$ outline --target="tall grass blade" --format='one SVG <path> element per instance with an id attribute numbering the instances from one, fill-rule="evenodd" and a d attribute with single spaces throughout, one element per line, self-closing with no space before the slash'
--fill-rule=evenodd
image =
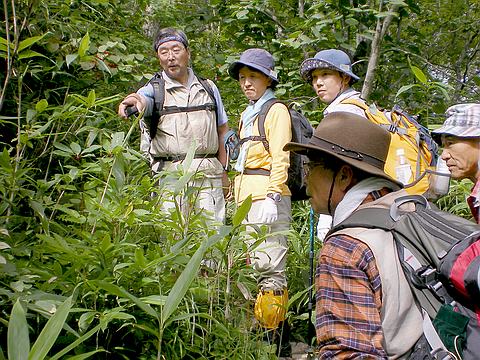
<path id="1" fill-rule="evenodd" d="M 9 360 L 26 360 L 30 349 L 30 345 L 28 331 L 28 327 L 24 310 L 19 300 L 17 300 L 13 307 L 9 323 L 7 335 L 8 357 Z"/>

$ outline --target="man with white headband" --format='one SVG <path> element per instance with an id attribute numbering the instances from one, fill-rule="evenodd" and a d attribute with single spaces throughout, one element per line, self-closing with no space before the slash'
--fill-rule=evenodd
<path id="1" fill-rule="evenodd" d="M 217 86 L 210 80 L 196 76 L 188 64 L 191 55 L 187 37 L 183 31 L 165 27 L 157 33 L 153 42 L 153 46 L 163 70 L 155 75 L 155 81 L 151 80 L 136 92 L 128 95 L 119 105 L 118 113 L 121 118 L 127 119 L 126 109 L 134 105 L 140 113 L 144 109 L 144 118 L 140 123 L 142 132 L 140 148 L 149 160 L 153 171 L 169 170 L 176 171 L 178 163 L 183 162 L 192 142 L 197 141 L 194 157 L 188 171 L 198 171 L 205 176 L 190 185 L 201 189 L 195 207 L 213 213 L 215 220 L 223 222 L 225 218 L 225 204 L 224 197 L 228 191 L 229 182 L 226 170 L 227 156 L 223 143 L 223 137 L 229 130 L 227 117 Z M 161 205 L 164 210 L 175 207 L 175 203 L 169 199 Z M 188 202 L 180 199 L 181 209 L 190 209 Z M 164 94 L 163 102 L 158 100 L 160 93 Z M 176 184 L 170 183 L 169 188 L 173 189 Z"/>
<path id="2" fill-rule="evenodd" d="M 480 224 L 479 214 L 480 200 L 480 125 L 480 104 L 471 103 L 469 104 L 460 104 L 449 107 L 446 112 L 447 118 L 442 127 L 432 132 L 432 136 L 437 143 L 443 147 L 443 151 L 441 157 L 445 161 L 453 179 L 457 180 L 468 179 L 472 181 L 475 185 L 467 201 L 475 220 Z"/>

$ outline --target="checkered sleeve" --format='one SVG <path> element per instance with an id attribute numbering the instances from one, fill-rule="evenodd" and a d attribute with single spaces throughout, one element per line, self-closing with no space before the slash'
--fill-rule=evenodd
<path id="1" fill-rule="evenodd" d="M 386 359 L 386 354 L 381 345 L 383 337 L 380 314 L 381 304 L 381 284 L 379 272 L 372 252 L 366 244 L 348 236 L 338 235 L 330 238 L 324 245 L 320 255 L 316 273 L 316 332 L 320 359 Z"/>

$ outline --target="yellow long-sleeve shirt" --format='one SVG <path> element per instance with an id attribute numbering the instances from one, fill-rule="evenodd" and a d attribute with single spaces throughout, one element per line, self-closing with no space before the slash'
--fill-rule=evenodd
<path id="1" fill-rule="evenodd" d="M 266 116 L 264 125 L 265 129 L 265 135 L 269 145 L 269 151 L 267 151 L 261 141 L 252 141 L 247 153 L 247 157 L 245 163 L 245 168 L 253 169 L 257 169 L 261 168 L 270 171 L 270 175 L 253 175 L 241 174 L 236 176 L 235 181 L 235 197 L 237 204 L 241 204 L 251 193 L 253 200 L 265 199 L 267 193 L 280 193 L 284 196 L 290 196 L 291 193 L 286 184 L 290 162 L 290 152 L 282 149 L 290 141 L 292 136 L 290 115 L 286 106 L 280 103 L 275 103 L 269 110 Z M 253 127 L 253 136 L 260 136 L 258 128 L 258 117 L 254 120 Z M 240 132 L 240 138 L 245 138 L 244 127 Z"/>

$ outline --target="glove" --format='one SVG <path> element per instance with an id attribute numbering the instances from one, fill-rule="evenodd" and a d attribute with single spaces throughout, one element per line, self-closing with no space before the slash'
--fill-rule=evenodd
<path id="1" fill-rule="evenodd" d="M 259 222 L 264 223 L 272 223 L 276 221 L 278 217 L 277 203 L 272 199 L 268 197 L 266 197 L 263 201 L 259 211 L 258 216 Z"/>

